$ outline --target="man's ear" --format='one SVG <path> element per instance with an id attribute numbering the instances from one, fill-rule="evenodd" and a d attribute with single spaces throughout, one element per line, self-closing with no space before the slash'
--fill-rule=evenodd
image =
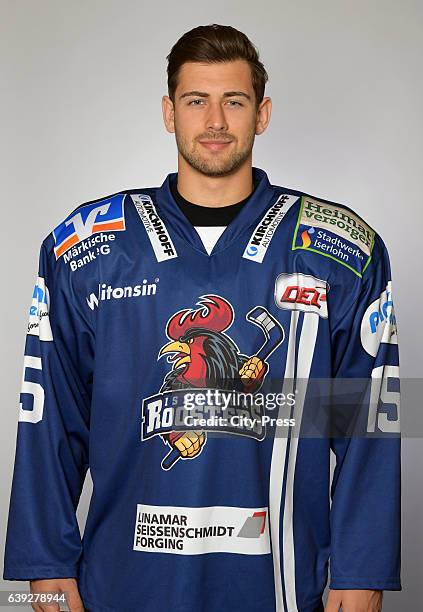
<path id="1" fill-rule="evenodd" d="M 174 106 L 172 101 L 169 96 L 165 95 L 162 98 L 162 110 L 164 123 L 167 131 L 171 133 L 175 133 L 174 116 Z"/>
<path id="2" fill-rule="evenodd" d="M 270 121 L 272 106 L 272 101 L 270 97 L 264 97 L 258 108 L 256 118 L 256 129 L 255 131 L 256 135 L 262 134 L 266 129 Z"/>

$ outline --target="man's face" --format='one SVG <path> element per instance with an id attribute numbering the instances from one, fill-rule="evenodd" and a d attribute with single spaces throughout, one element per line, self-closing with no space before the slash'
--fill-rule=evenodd
<path id="1" fill-rule="evenodd" d="M 183 64 L 180 70 L 175 96 L 173 122 L 170 131 L 174 131 L 178 150 L 183 159 L 196 170 L 208 176 L 223 176 L 234 172 L 247 160 L 251 157 L 253 145 L 257 128 L 257 113 L 254 88 L 252 87 L 250 67 L 246 61 L 239 60 L 230 62 L 213 64 L 191 62 Z"/>

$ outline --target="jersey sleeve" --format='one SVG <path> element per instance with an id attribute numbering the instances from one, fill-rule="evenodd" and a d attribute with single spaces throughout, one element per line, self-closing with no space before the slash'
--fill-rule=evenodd
<path id="1" fill-rule="evenodd" d="M 347 589 L 401 590 L 400 573 L 400 499 L 401 457 L 398 337 L 392 297 L 391 274 L 388 253 L 380 237 L 376 236 L 372 260 L 364 274 L 360 288 L 348 314 L 337 325 L 333 333 L 334 378 L 344 390 L 343 401 L 337 401 L 342 394 L 335 394 L 333 410 L 341 422 L 343 417 L 341 413 L 350 410 L 349 421 L 356 420 L 347 435 L 331 434 L 331 447 L 337 457 L 331 490 L 331 514 L 330 589 Z M 343 298 L 348 302 L 353 296 L 346 294 Z"/>
<path id="2" fill-rule="evenodd" d="M 90 398 L 92 381 L 93 336 L 91 327 L 79 311 L 74 289 L 55 256 L 52 248 L 48 248 L 46 239 L 41 247 L 37 280 L 30 309 L 25 348 L 22 386 L 18 420 L 14 468 L 7 528 L 3 577 L 7 580 L 22 580 L 77 577 L 82 547 L 76 511 L 88 466 L 88 449 Z"/>

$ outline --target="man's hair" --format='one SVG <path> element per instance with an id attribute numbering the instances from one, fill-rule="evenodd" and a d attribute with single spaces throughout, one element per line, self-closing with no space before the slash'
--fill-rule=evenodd
<path id="1" fill-rule="evenodd" d="M 168 62 L 167 71 L 168 94 L 173 103 L 175 103 L 175 92 L 178 82 L 178 77 L 180 69 L 185 62 L 215 63 L 228 62 L 238 60 L 245 60 L 250 65 L 252 84 L 256 96 L 256 109 L 264 97 L 265 85 L 268 79 L 268 75 L 259 57 L 258 51 L 245 34 L 231 26 L 214 24 L 199 26 L 185 33 L 173 46 L 169 54 L 166 58 Z"/>

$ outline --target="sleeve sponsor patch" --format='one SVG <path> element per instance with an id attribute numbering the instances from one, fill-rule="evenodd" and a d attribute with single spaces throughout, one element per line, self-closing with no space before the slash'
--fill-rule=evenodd
<path id="1" fill-rule="evenodd" d="M 391 281 L 389 281 L 386 288 L 377 299 L 370 304 L 366 310 L 362 320 L 360 333 L 362 346 L 369 355 L 376 357 L 380 344 L 398 344 L 396 320 L 392 298 L 391 285 Z"/>
<path id="2" fill-rule="evenodd" d="M 49 292 L 44 278 L 39 276 L 34 287 L 32 298 L 32 302 L 29 311 L 29 317 L 27 333 L 31 335 L 38 336 L 41 341 L 52 341 L 53 339 L 49 316 Z"/>
<path id="3" fill-rule="evenodd" d="M 315 252 L 339 262 L 360 277 L 370 262 L 374 241 L 375 233 L 363 220 L 351 211 L 339 206 L 321 201 L 307 196 L 303 196 L 296 228 L 294 234 L 292 248 L 294 250 L 301 249 Z"/>

